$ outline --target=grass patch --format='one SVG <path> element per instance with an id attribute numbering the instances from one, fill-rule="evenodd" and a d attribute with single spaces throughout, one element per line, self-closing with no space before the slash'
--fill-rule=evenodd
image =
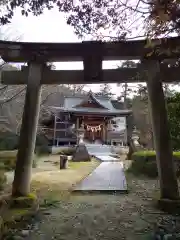
<path id="1" fill-rule="evenodd" d="M 88 166 L 87 165 L 87 162 L 75 162 L 69 161 L 68 163 L 68 167 L 71 169 L 78 169 L 84 167 Z"/>
<path id="2" fill-rule="evenodd" d="M 58 170 L 39 172 L 33 175 L 32 180 L 31 188 L 33 192 L 37 195 L 41 202 L 47 201 L 59 201 L 63 199 L 69 198 L 69 197 L 74 186 L 83 179 L 91 173 L 100 163 L 94 159 L 90 162 L 69 162 L 68 169 L 61 170 L 57 169 Z"/>
<path id="3" fill-rule="evenodd" d="M 49 171 L 43 171 L 34 173 L 32 177 L 31 190 L 32 193 L 27 197 L 23 197 L 12 199 L 18 205 L 14 204 L 14 209 L 9 209 L 4 216 L 2 226 L 4 228 L 3 232 L 8 233 L 8 236 L 11 236 L 11 231 L 13 236 L 14 229 L 19 228 L 26 229 L 26 218 L 28 222 L 32 217 L 35 212 L 31 211 L 29 203 L 33 200 L 35 196 L 37 196 L 39 207 L 40 205 L 40 210 L 46 210 L 52 208 L 58 208 L 60 204 L 58 203 L 67 202 L 71 197 L 71 192 L 74 185 L 93 171 L 99 164 L 99 162 L 93 160 L 90 162 L 81 162 L 83 163 L 75 162 L 69 162 L 69 168 L 64 170 L 60 170 L 55 168 Z M 53 162 L 56 159 L 52 158 L 48 159 Z M 23 206 L 22 203 L 27 203 Z"/>

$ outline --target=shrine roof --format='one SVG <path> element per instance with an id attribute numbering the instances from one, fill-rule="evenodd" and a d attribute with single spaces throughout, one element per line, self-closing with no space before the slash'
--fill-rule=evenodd
<path id="1" fill-rule="evenodd" d="M 70 109 L 66 109 L 63 107 L 51 107 L 55 110 L 58 110 L 62 112 L 67 112 L 80 113 L 84 113 L 82 114 L 87 113 L 97 114 L 110 115 L 127 115 L 132 113 L 132 111 L 130 110 L 118 110 L 114 109 L 113 111 L 108 109 L 88 108 L 81 108 L 75 109 L 77 108 L 73 109 L 72 108 Z"/>
<path id="2" fill-rule="evenodd" d="M 69 97 L 65 98 L 64 104 L 64 108 L 67 109 L 76 109 L 76 106 L 80 104 L 84 99 L 85 101 L 88 96 L 87 94 L 87 96 L 77 97 Z M 116 110 L 113 106 L 109 98 L 105 97 L 96 97 L 95 95 L 91 94 L 91 95 L 97 103 L 98 102 L 103 108 L 114 111 L 115 110 Z M 98 109 L 99 111 L 99 108 Z"/>
<path id="3" fill-rule="evenodd" d="M 108 98 L 103 96 L 98 96 L 98 97 L 91 93 L 89 94 L 86 95 L 88 96 L 75 97 L 77 96 L 65 97 L 64 102 L 64 106 L 62 107 L 52 107 L 55 111 L 55 109 L 58 110 L 65 112 L 84 113 L 90 113 L 108 115 L 124 115 L 129 114 L 133 111 L 126 109 L 118 109 L 114 107 L 111 101 L 112 100 Z M 98 108 L 92 107 L 94 108 L 88 107 L 83 107 L 79 105 L 85 100 L 88 99 L 89 95 L 91 95 L 91 97 L 103 108 Z"/>

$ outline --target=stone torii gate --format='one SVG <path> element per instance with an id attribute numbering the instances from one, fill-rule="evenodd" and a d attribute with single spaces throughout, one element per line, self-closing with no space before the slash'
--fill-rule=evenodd
<path id="1" fill-rule="evenodd" d="M 30 190 L 30 186 L 32 159 L 34 151 L 39 112 L 41 89 L 41 84 L 81 84 L 102 83 L 147 82 L 148 91 L 155 145 L 160 183 L 160 199 L 177 200 L 179 196 L 177 181 L 175 174 L 172 156 L 172 150 L 165 103 L 162 85 L 162 81 L 167 83 L 179 81 L 180 69 L 174 67 L 170 68 L 165 64 L 160 63 L 161 59 L 172 58 L 178 58 L 180 50 L 177 46 L 180 46 L 180 38 L 171 38 L 160 40 L 153 40 L 151 44 L 145 41 L 96 42 L 68 43 L 34 43 L 8 42 L 0 41 L 0 54 L 5 62 L 27 62 L 29 66 L 24 68 L 20 71 L 2 72 L 2 83 L 9 85 L 26 84 L 27 86 L 24 110 L 20 135 L 20 141 L 12 193 L 13 196 L 24 196 L 28 194 Z M 125 68 L 112 70 L 102 70 L 102 60 L 124 60 L 126 59 L 132 60 L 139 59 L 143 61 L 135 68 L 130 69 Z M 65 70 L 57 71 L 51 70 L 46 66 L 46 62 L 62 62 L 64 61 L 83 61 L 84 66 L 84 70 Z"/>

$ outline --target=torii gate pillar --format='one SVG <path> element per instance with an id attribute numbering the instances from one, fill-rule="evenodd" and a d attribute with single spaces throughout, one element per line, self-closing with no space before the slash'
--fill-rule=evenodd
<path id="1" fill-rule="evenodd" d="M 173 158 L 169 128 L 168 124 L 166 104 L 165 102 L 162 84 L 160 72 L 159 62 L 152 60 L 146 60 L 144 65 L 147 72 L 146 71 L 148 93 L 151 117 L 152 121 L 152 125 L 154 136 L 154 143 L 156 151 L 156 158 L 158 170 L 160 185 L 160 201 L 169 200 L 179 200 L 179 196 L 177 180 L 175 172 Z"/>
<path id="2" fill-rule="evenodd" d="M 41 91 L 41 83 L 42 71 L 45 64 L 34 62 L 30 62 L 28 69 L 28 80 L 26 92 L 25 102 L 21 128 L 20 135 L 19 148 L 17 156 L 17 160 L 16 164 L 15 175 L 12 190 L 12 195 L 17 197 L 20 196 L 26 196 L 30 193 L 31 172 L 35 146 L 37 129 L 38 122 L 39 116 L 40 103 Z"/>

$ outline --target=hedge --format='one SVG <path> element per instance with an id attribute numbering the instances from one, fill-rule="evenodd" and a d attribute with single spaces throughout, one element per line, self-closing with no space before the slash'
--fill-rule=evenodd
<path id="1" fill-rule="evenodd" d="M 17 150 L 13 150 L 15 151 L 0 151 L 0 170 L 9 171 L 11 171 L 15 169 L 16 163 Z M 36 163 L 37 157 L 35 156 L 33 163 L 33 167 L 36 167 Z"/>
<path id="2" fill-rule="evenodd" d="M 158 177 L 158 173 L 156 161 L 156 155 L 155 151 L 141 151 L 133 153 L 132 158 L 132 162 L 130 167 L 127 171 L 131 172 L 136 175 L 144 175 L 149 177 L 154 178 Z M 174 159 L 176 174 L 178 178 L 180 175 L 180 152 L 174 152 L 173 155 L 173 159 Z"/>

